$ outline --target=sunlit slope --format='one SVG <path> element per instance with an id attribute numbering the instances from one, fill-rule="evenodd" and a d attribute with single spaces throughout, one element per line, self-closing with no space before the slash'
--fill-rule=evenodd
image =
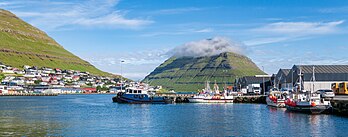
<path id="1" fill-rule="evenodd" d="M 66 50 L 44 32 L 36 28 L 25 22 L 13 14 L 8 11 L 2 10 L 0 8 L 0 62 L 15 67 L 21 67 L 24 65 L 29 65 L 41 67 L 45 67 L 67 69 L 86 71 L 96 75 L 110 75 L 110 74 L 99 70 L 89 63 L 83 60 Z"/>
<path id="2" fill-rule="evenodd" d="M 168 89 L 173 89 L 177 91 L 196 91 L 203 88 L 206 81 L 210 81 L 212 85 L 216 81 L 220 86 L 224 86 L 224 83 L 234 83 L 235 78 L 239 77 L 256 75 L 265 73 L 260 70 L 248 57 L 241 55 L 229 52 L 225 52 L 218 55 L 207 57 L 200 57 L 196 58 L 192 57 L 183 57 L 181 58 L 171 57 L 158 67 L 143 80 L 144 82 L 148 82 L 152 85 L 161 85 Z"/>

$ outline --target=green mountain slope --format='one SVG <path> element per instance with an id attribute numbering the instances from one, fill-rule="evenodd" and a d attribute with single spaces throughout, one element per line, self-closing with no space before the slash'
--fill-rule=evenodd
<path id="1" fill-rule="evenodd" d="M 83 60 L 66 50 L 44 32 L 36 28 L 25 22 L 13 14 L 8 11 L 0 9 L 0 62 L 15 67 L 20 67 L 24 65 L 29 65 L 41 67 L 45 67 L 67 69 L 86 71 L 96 75 L 101 75 L 105 76 L 110 74 L 99 70 L 89 63 Z"/>
<path id="2" fill-rule="evenodd" d="M 167 60 L 146 77 L 143 81 L 151 84 L 152 85 L 161 85 L 167 89 L 173 89 L 176 91 L 196 91 L 203 88 L 206 81 L 211 81 L 211 85 L 215 81 L 221 86 L 227 82 L 231 84 L 238 77 L 249 76 L 261 74 L 266 74 L 260 70 L 250 59 L 245 56 L 233 53 L 228 52 L 217 55 L 208 57 L 200 57 L 196 58 L 190 57 L 186 57 L 178 58 L 172 57 Z"/>

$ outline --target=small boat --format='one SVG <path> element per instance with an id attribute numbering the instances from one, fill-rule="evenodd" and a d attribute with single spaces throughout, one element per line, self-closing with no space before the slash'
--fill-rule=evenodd
<path id="1" fill-rule="evenodd" d="M 320 114 L 326 112 L 330 112 L 328 111 L 332 108 L 330 102 L 331 101 L 328 101 L 323 98 L 321 98 L 319 94 L 313 93 L 310 91 L 302 90 L 302 71 L 300 67 L 299 82 L 299 90 L 296 91 L 296 93 L 292 93 L 290 97 L 285 102 L 287 110 L 290 111 L 305 113 L 312 114 Z M 314 66 L 313 69 L 313 76 L 312 78 L 314 84 L 315 79 Z"/>
<path id="2" fill-rule="evenodd" d="M 233 103 L 234 98 L 232 94 L 231 94 L 226 91 L 225 90 L 222 94 L 218 89 L 218 86 L 215 82 L 214 87 L 214 91 L 211 91 L 209 84 L 209 81 L 207 81 L 205 88 L 202 92 L 199 93 L 191 98 L 188 99 L 190 103 Z"/>
<path id="3" fill-rule="evenodd" d="M 126 92 L 121 92 L 117 93 L 117 95 L 112 98 L 113 102 L 122 103 L 141 104 L 167 104 L 174 103 L 174 100 L 167 97 L 165 97 L 155 96 L 155 95 L 148 92 L 147 90 L 139 88 L 133 87 L 128 87 L 130 88 L 126 88 Z"/>
<path id="4" fill-rule="evenodd" d="M 283 93 L 277 90 L 274 90 L 270 92 L 268 97 L 266 98 L 266 102 L 268 106 L 280 108 L 285 108 L 285 106 L 286 94 Z"/>

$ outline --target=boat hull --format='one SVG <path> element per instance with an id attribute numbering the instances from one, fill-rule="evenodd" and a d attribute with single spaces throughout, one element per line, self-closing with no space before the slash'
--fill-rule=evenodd
<path id="1" fill-rule="evenodd" d="M 235 99 L 211 99 L 197 98 L 190 98 L 188 99 L 190 103 L 233 103 L 233 100 Z"/>
<path id="2" fill-rule="evenodd" d="M 290 111 L 303 113 L 310 114 L 318 114 L 327 113 L 329 112 L 331 107 L 329 105 L 325 105 L 309 106 L 292 106 L 286 105 L 287 110 Z"/>
<path id="3" fill-rule="evenodd" d="M 273 107 L 281 108 L 285 108 L 286 104 L 285 106 L 285 101 L 283 100 L 278 100 L 275 102 L 270 99 L 269 98 L 268 96 L 266 99 L 266 101 L 267 105 Z"/>
<path id="4" fill-rule="evenodd" d="M 138 99 L 134 98 L 130 98 L 122 96 L 115 96 L 112 98 L 113 102 L 121 103 L 136 104 L 169 104 L 174 103 L 174 100 L 172 99 L 159 97 L 150 99 L 151 98 Z"/>

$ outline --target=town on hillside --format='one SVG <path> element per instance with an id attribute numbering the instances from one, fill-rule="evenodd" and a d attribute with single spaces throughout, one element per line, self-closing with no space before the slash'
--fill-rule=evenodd
<path id="1" fill-rule="evenodd" d="M 60 94 L 81 94 L 104 93 L 108 93 L 113 94 L 125 89 L 127 87 L 140 85 L 145 86 L 155 91 L 161 90 L 160 86 L 151 87 L 147 84 L 139 82 L 135 82 L 124 80 L 120 78 L 115 78 L 100 76 L 95 76 L 87 72 L 83 72 L 75 70 L 64 70 L 57 68 L 53 68 L 43 67 L 41 68 L 33 66 L 24 65 L 22 69 L 17 68 L 6 65 L 0 63 L 0 94 L 18 94 L 27 93 Z"/>

